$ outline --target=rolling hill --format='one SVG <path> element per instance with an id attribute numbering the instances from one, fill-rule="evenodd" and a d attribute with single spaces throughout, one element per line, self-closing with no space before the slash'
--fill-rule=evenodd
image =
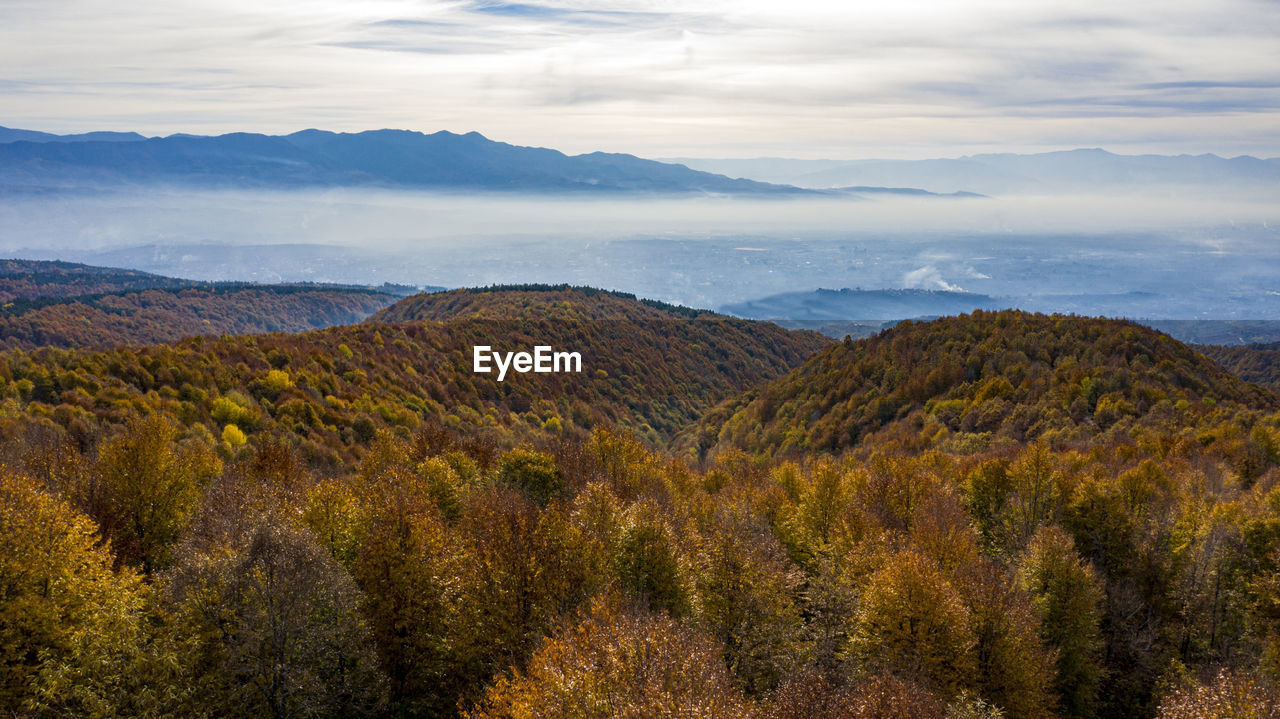
<path id="1" fill-rule="evenodd" d="M 45 346 L 85 348 L 170 342 L 189 336 L 301 331 L 358 322 L 396 300 L 395 296 L 372 290 L 307 286 L 230 286 L 208 285 L 200 288 L 158 289 L 77 297 L 70 301 L 14 303 L 0 308 L 0 347 L 31 349 Z"/>
<path id="2" fill-rule="evenodd" d="M 21 300 L 32 300 L 46 298 L 65 298 L 83 295 L 111 293 L 159 288 L 174 288 L 191 286 L 192 282 L 135 270 L 103 267 L 69 262 L 14 259 L 0 260 L 0 304 Z"/>
<path id="3" fill-rule="evenodd" d="M 528 284 L 467 288 L 449 292 L 418 295 L 404 299 L 372 316 L 369 322 L 444 321 L 463 319 L 516 320 L 586 320 L 669 321 L 674 319 L 729 320 L 726 316 L 709 311 L 638 298 L 630 293 L 567 285 Z"/>
<path id="4" fill-rule="evenodd" d="M 713 410 L 684 441 L 701 452 L 730 446 L 763 453 L 838 452 L 858 446 L 870 436 L 894 427 L 920 433 L 926 445 L 970 442 L 984 447 L 993 441 L 1023 442 L 1043 436 L 1070 441 L 1148 423 L 1192 427 L 1201 418 L 1226 406 L 1264 410 L 1280 407 L 1280 396 L 1229 374 L 1205 356 L 1163 334 L 1127 321 L 1032 314 L 1017 311 L 981 312 L 927 322 L 905 322 L 872 337 L 831 346 L 785 377 Z"/>

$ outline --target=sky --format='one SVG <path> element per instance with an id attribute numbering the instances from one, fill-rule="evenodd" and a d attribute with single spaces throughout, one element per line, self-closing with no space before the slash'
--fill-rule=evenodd
<path id="1" fill-rule="evenodd" d="M 657 157 L 927 158 L 997 151 L 1024 152 L 1091 147 L 1134 153 L 1280 156 L 1280 3 L 1275 0 L 899 0 L 892 2 L 789 0 L 610 0 L 599 1 L 267 0 L 0 0 L 0 125 L 49 131 L 132 130 L 145 134 L 249 132 L 284 133 L 311 127 L 339 131 L 394 128 L 480 132 L 493 139 L 578 153 L 601 150 Z"/>

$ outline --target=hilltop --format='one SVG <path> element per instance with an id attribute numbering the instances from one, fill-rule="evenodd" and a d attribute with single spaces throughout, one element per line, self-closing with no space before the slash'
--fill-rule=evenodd
<path id="1" fill-rule="evenodd" d="M 441 321 L 465 318 L 473 319 L 528 320 L 610 320 L 731 319 L 713 312 L 639 298 L 629 293 L 570 285 L 524 284 L 469 288 L 410 297 L 380 311 L 370 318 L 370 322 Z"/>
<path id="2" fill-rule="evenodd" d="M 787 331 L 775 325 L 700 313 L 691 318 L 618 294 L 586 289 L 539 291 L 491 289 L 479 292 L 461 290 L 411 297 L 390 308 L 376 321 L 297 334 L 244 335 L 102 351 L 66 350 L 0 354 L 0 376 L 9 377 L 2 395 L 18 403 L 27 418 L 49 414 L 63 430 L 85 442 L 137 414 L 160 413 L 177 417 L 216 436 L 230 423 L 256 441 L 257 436 L 290 436 L 310 459 L 326 464 L 358 454 L 379 428 L 414 428 L 426 422 L 507 444 L 529 435 L 579 432 L 605 423 L 626 426 L 655 443 L 671 436 L 716 403 L 786 373 L 831 341 L 815 333 Z M 471 351 L 476 344 L 510 352 L 545 345 L 583 355 L 582 374 L 514 375 L 499 384 L 494 375 L 473 374 Z M 531 295 L 560 310 L 571 309 L 574 316 L 501 319 L 504 304 L 526 306 Z M 471 308 L 466 314 L 447 310 L 459 305 Z M 67 404 L 67 392 L 78 393 L 74 404 Z"/>
<path id="3" fill-rule="evenodd" d="M 831 346 L 785 377 L 711 411 L 687 442 L 704 452 L 716 447 L 736 447 L 763 453 L 837 452 L 858 446 L 864 439 L 893 427 L 917 433 L 925 445 L 985 447 L 993 441 L 1022 442 L 1042 437 L 1074 439 L 1125 430 L 1148 421 L 1188 427 L 1220 405 L 1267 410 L 1280 406 L 1278 395 L 1235 377 L 1203 355 L 1161 333 L 1127 321 L 1035 314 L 1016 311 L 980 312 L 926 322 L 905 322 L 872 337 Z"/>

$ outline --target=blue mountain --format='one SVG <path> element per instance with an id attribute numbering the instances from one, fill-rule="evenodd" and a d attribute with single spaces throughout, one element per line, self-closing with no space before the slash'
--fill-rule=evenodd
<path id="1" fill-rule="evenodd" d="M 146 140 L 144 136 L 135 132 L 119 132 L 101 131 L 77 134 L 61 135 L 37 131 L 0 127 L 0 143 L 4 143 L 20 141 L 37 142 L 78 142 L 87 141 L 128 142 Z"/>
<path id="2" fill-rule="evenodd" d="M 709 159 L 675 158 L 666 160 L 708 172 L 810 188 L 846 188 L 859 185 L 920 188 L 939 193 L 964 191 L 994 195 L 1041 194 L 1139 189 L 1144 191 L 1188 189 L 1195 194 L 1210 188 L 1225 192 L 1243 189 L 1272 190 L 1280 186 L 1280 158 L 1264 159 L 1250 156 L 1222 157 L 1211 154 L 1189 155 L 1120 155 L 1096 148 L 1029 154 L 988 154 L 921 160 L 806 160 L 775 158 L 741 159 Z"/>
<path id="3" fill-rule="evenodd" d="M 807 194 L 811 191 L 748 180 L 740 180 L 622 154 L 594 153 L 572 156 L 550 149 L 517 146 L 488 139 L 475 132 L 460 135 L 443 131 L 432 134 L 400 130 L 381 130 L 353 133 L 308 130 L 284 136 L 238 133 L 215 136 L 176 135 L 160 138 L 105 138 L 25 137 L 23 131 L 0 131 L 0 188 L 90 188 L 154 184 L 212 187 L 296 188 L 322 186 L 343 186 L 565 192 L 632 192 L 735 194 Z"/>

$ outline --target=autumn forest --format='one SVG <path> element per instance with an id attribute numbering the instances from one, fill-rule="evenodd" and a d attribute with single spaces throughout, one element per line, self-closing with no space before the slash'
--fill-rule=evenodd
<path id="1" fill-rule="evenodd" d="M 1280 717 L 1280 364 L 1275 347 L 1196 348 L 1129 321 L 1002 311 L 902 323 L 862 340 L 832 338 L 591 288 L 533 285 L 475 288 L 398 298 L 384 291 L 312 286 L 196 287 L 140 274 L 50 263 L 0 267 L 0 716 L 23 717 L 323 717 L 899 719 Z M 474 375 L 472 345 L 514 349 L 546 344 L 582 352 L 581 374 Z"/>

